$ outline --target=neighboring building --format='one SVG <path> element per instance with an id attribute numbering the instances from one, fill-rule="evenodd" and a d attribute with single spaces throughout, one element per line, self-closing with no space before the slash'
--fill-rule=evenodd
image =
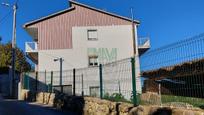
<path id="1" fill-rule="evenodd" d="M 142 72 L 142 77 L 143 75 L 146 79 L 145 81 L 144 79 L 144 84 L 143 91 L 146 92 L 159 92 L 159 84 L 161 85 L 160 87 L 161 91 L 160 92 L 165 95 L 173 95 L 180 96 L 191 97 L 204 98 L 204 94 L 203 92 L 204 88 L 203 86 L 204 82 L 203 78 L 204 74 L 204 58 L 200 58 L 202 59 L 195 59 L 191 60 L 181 63 L 164 67 L 157 69 Z"/>
<path id="2" fill-rule="evenodd" d="M 26 51 L 27 55 L 36 65 L 36 71 L 59 71 L 59 63 L 52 61 L 56 58 L 62 57 L 64 59 L 63 66 L 63 70 L 67 70 L 75 68 L 80 68 L 92 66 L 96 66 L 100 64 L 103 64 L 126 58 L 133 57 L 133 41 L 132 20 L 128 18 L 117 15 L 101 10 L 79 3 L 75 1 L 70 1 L 70 8 L 39 19 L 34 21 L 29 22 L 24 25 L 25 30 L 33 37 L 34 42 L 26 42 Z M 134 20 L 134 24 L 136 36 L 135 37 L 137 44 L 141 44 L 137 47 L 136 63 L 137 69 L 137 75 L 139 75 L 139 55 L 145 52 L 149 47 L 149 39 L 145 40 L 139 41 L 137 35 L 137 26 L 139 25 L 139 21 Z M 140 86 L 140 81 L 138 83 Z"/>

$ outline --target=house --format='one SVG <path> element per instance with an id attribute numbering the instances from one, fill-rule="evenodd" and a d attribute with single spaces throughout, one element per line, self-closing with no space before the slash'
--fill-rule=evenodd
<path id="1" fill-rule="evenodd" d="M 133 27 L 132 20 L 128 18 L 111 13 L 74 1 L 70 0 L 70 6 L 69 8 L 27 23 L 23 26 L 26 31 L 33 37 L 33 42 L 26 42 L 26 52 L 28 57 L 35 63 L 35 67 L 36 71 L 59 71 L 59 63 L 52 61 L 56 58 L 63 58 L 63 70 L 69 70 L 75 68 L 81 68 L 86 67 L 97 66 L 100 64 L 104 64 L 131 57 L 133 56 Z M 139 25 L 139 21 L 134 20 L 135 36 L 136 42 L 140 46 L 136 45 L 136 55 L 137 59 L 136 63 L 137 73 L 139 76 L 139 62 L 138 57 L 148 49 L 149 49 L 149 39 L 138 40 L 137 33 L 137 28 Z"/>

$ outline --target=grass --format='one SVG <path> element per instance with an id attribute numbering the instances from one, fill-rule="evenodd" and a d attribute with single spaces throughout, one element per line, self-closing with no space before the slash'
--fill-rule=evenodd
<path id="1" fill-rule="evenodd" d="M 189 104 L 195 106 L 193 107 L 198 107 L 204 109 L 204 99 L 202 98 L 186 97 L 180 96 L 166 95 L 162 95 L 162 98 L 161 99 L 163 104 L 173 102 L 180 102 Z M 131 103 L 133 102 L 132 98 L 130 99 L 131 100 L 125 99 L 123 95 L 118 93 L 113 93 L 115 94 L 109 95 L 107 92 L 104 96 L 104 100 L 105 99 L 116 102 L 124 102 Z M 140 105 L 148 105 L 152 103 L 148 102 L 147 102 L 140 100 L 140 95 L 137 95 L 137 100 Z"/>
<path id="2" fill-rule="evenodd" d="M 104 99 L 115 102 L 123 102 L 133 104 L 133 98 L 131 97 L 130 99 L 126 99 L 121 93 L 114 93 L 110 95 L 109 93 L 105 93 L 104 97 L 103 95 L 103 99 Z M 137 104 L 140 103 L 140 95 L 137 95 Z"/>
<path id="3" fill-rule="evenodd" d="M 194 107 L 198 107 L 203 108 L 204 106 L 204 99 L 202 98 L 187 97 L 179 96 L 166 95 L 162 95 L 162 99 L 161 97 L 162 101 L 162 103 L 175 102 L 180 102 L 187 103 L 194 106 Z"/>
<path id="4" fill-rule="evenodd" d="M 107 93 L 102 97 L 105 99 L 116 102 L 128 102 L 128 100 L 126 100 L 124 96 L 122 94 L 118 93 L 114 93 L 111 95 L 108 93 Z"/>

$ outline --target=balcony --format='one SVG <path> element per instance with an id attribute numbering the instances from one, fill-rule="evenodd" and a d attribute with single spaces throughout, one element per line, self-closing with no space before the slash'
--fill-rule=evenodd
<path id="1" fill-rule="evenodd" d="M 25 50 L 27 53 L 32 52 L 37 52 L 38 47 L 37 49 L 37 43 L 35 42 L 26 42 L 25 45 L 26 50 Z"/>
<path id="2" fill-rule="evenodd" d="M 36 65 L 38 61 L 38 51 L 37 42 L 26 42 L 25 45 L 25 51 L 28 58 L 32 60 Z"/>
<path id="3" fill-rule="evenodd" d="M 138 45 L 139 55 L 141 55 L 145 53 L 149 48 L 150 50 L 151 45 L 150 47 L 150 39 L 146 37 L 147 38 L 139 38 L 138 41 Z"/>

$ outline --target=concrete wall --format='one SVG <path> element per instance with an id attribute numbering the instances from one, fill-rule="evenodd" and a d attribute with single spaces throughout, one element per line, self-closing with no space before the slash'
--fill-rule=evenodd
<path id="1" fill-rule="evenodd" d="M 133 45 L 132 36 L 132 26 L 130 25 L 124 25 L 120 26 L 99 26 L 73 27 L 72 30 L 73 45 L 73 49 L 48 50 L 40 50 L 39 53 L 39 60 L 38 71 L 59 71 L 60 66 L 60 62 L 56 62 L 52 61 L 56 58 L 61 57 L 64 59 L 63 66 L 63 71 L 65 70 L 69 70 L 75 68 L 84 68 L 88 67 L 88 56 L 93 55 L 97 55 L 99 59 L 99 63 L 103 64 L 120 60 L 127 58 L 130 58 L 133 54 L 133 50 L 132 43 Z M 121 85 L 122 84 L 126 85 L 126 89 L 121 89 L 124 90 L 128 90 L 127 94 L 127 98 L 129 99 L 131 95 L 132 87 L 131 77 L 131 73 L 128 73 L 126 77 L 128 77 L 126 81 L 121 81 Z M 96 29 L 97 31 L 98 40 L 96 41 L 88 41 L 87 32 L 90 29 Z M 141 85 L 140 78 L 137 78 L 137 92 L 141 94 Z M 139 76 L 139 60 L 137 56 L 136 57 L 136 75 Z M 116 84 L 113 86 L 106 85 L 106 87 L 114 87 L 118 90 L 118 83 L 114 83 Z M 87 79 L 94 76 L 86 76 L 84 78 L 84 83 L 86 82 L 86 78 Z M 89 93 L 89 87 L 88 85 L 86 91 L 88 95 Z M 95 76 L 99 81 L 98 77 L 99 79 L 98 73 Z M 43 81 L 43 78 L 39 78 L 40 81 Z M 137 40 L 137 32 L 136 34 L 136 42 Z M 98 84 L 100 82 L 94 81 Z M 68 85 L 70 85 L 66 83 L 62 84 Z M 129 66 L 131 66 L 131 63 L 129 63 Z M 81 94 L 81 90 L 80 92 L 76 91 Z M 138 51 L 135 53 L 138 54 Z M 100 86 L 98 85 L 93 85 L 96 86 Z M 78 86 L 81 88 L 79 84 Z"/>
<path id="2" fill-rule="evenodd" d="M 133 28 L 129 25 L 124 25 L 122 26 L 103 26 L 77 27 L 73 27 L 72 30 L 73 45 L 73 49 L 48 50 L 40 50 L 39 53 L 39 66 L 38 70 L 41 71 L 46 71 L 44 70 L 51 71 L 59 71 L 59 62 L 54 62 L 53 59 L 58 57 L 62 57 L 64 60 L 63 66 L 63 70 L 67 70 L 71 69 L 76 68 L 88 67 L 88 53 L 92 52 L 91 51 L 91 50 L 95 50 L 95 52 L 100 52 L 102 59 L 101 59 L 99 63 L 105 63 L 123 59 L 131 57 L 133 52 L 132 41 L 132 32 L 131 28 Z M 87 30 L 90 29 L 97 29 L 98 33 L 98 41 L 88 41 L 87 34 Z M 111 52 L 113 51 L 116 50 L 117 54 L 116 53 L 117 58 L 112 58 L 111 56 Z"/>

